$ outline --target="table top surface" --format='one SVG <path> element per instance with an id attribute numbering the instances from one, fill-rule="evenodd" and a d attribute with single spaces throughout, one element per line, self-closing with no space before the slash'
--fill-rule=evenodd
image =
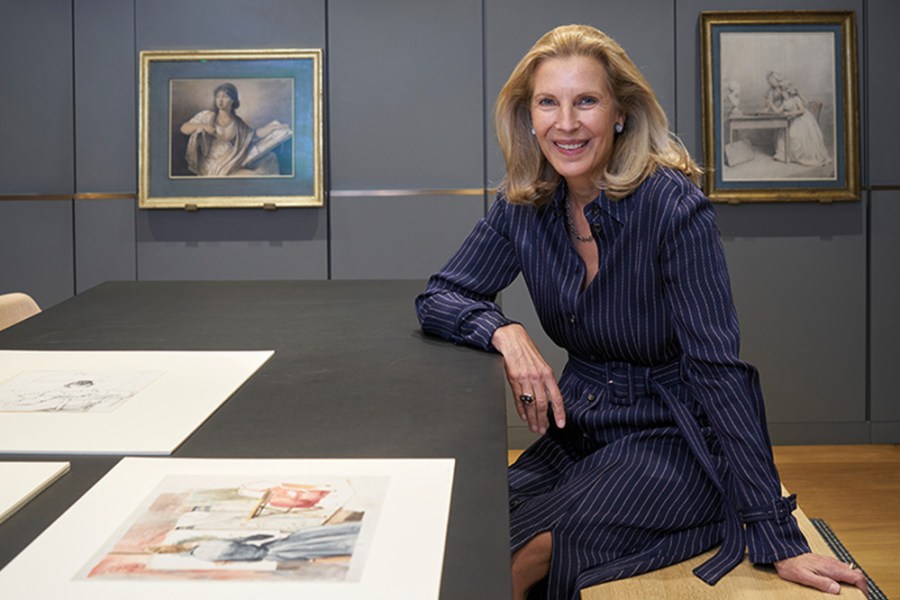
<path id="1" fill-rule="evenodd" d="M 506 426 L 503 367 L 498 356 L 424 337 L 418 329 L 412 299 L 424 287 L 425 281 L 281 281 L 269 282 L 107 282 L 0 333 L 0 350 L 275 350 L 274 356 L 173 453 L 178 457 L 277 458 L 456 458 L 456 465 L 440 595 L 442 599 L 506 598 L 510 596 L 506 462 Z M 68 460 L 72 471 L 0 525 L 0 567 L 4 566 L 117 462 L 122 456 L 0 455 L 1 460 Z"/>

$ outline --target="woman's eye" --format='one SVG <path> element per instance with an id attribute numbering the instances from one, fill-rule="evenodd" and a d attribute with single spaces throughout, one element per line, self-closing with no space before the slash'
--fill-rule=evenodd
<path id="1" fill-rule="evenodd" d="M 592 106 L 597 104 L 597 99 L 593 97 L 586 97 L 579 99 L 578 104 L 581 106 Z"/>
<path id="2" fill-rule="evenodd" d="M 553 100 L 549 98 L 541 98 L 537 100 L 537 105 L 546 107 L 547 106 L 553 106 L 554 104 Z"/>

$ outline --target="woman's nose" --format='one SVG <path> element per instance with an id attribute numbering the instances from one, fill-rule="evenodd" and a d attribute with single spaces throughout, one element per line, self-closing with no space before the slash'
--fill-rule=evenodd
<path id="1" fill-rule="evenodd" d="M 572 131 L 578 128 L 578 117 L 575 111 L 572 107 L 564 107 L 559 110 L 557 121 L 557 128 L 564 131 Z"/>

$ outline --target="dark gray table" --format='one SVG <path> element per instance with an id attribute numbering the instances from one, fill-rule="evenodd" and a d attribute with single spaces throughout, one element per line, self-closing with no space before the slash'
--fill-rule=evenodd
<path id="1" fill-rule="evenodd" d="M 412 299 L 424 286 L 424 281 L 285 281 L 281 282 L 127 282 L 103 284 L 0 333 L 0 349 L 79 350 L 191 350 L 274 349 L 274 356 L 175 451 L 174 456 L 275 458 L 454 457 L 456 465 L 440 596 L 442 600 L 504 599 L 510 597 L 506 463 L 506 426 L 502 361 L 499 357 L 424 337 L 418 330 Z M 0 455 L 0 460 L 69 460 L 72 470 L 0 526 L 0 567 L 4 566 L 75 501 L 122 457 L 118 456 Z"/>

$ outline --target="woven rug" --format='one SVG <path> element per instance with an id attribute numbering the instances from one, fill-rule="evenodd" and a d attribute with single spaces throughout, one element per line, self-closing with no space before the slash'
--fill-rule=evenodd
<path id="1" fill-rule="evenodd" d="M 853 562 L 857 568 L 861 570 L 866 577 L 869 600 L 888 600 L 887 597 L 846 549 L 824 520 L 820 519 L 811 518 L 810 521 L 838 558 L 847 563 Z"/>

